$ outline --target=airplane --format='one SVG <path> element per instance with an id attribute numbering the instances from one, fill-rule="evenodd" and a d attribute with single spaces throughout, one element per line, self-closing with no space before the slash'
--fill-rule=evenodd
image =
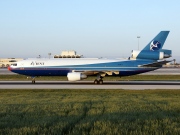
<path id="1" fill-rule="evenodd" d="M 165 59 L 172 56 L 172 50 L 162 49 L 162 48 L 169 33 L 169 31 L 161 31 L 158 35 L 153 38 L 141 51 L 137 50 L 132 50 L 131 56 L 127 59 L 119 60 L 121 59 L 105 59 L 99 58 L 95 59 L 91 58 L 64 58 L 58 59 L 54 58 L 52 59 L 44 58 L 28 59 L 20 61 L 8 67 L 10 71 L 20 74 L 30 76 L 32 77 L 32 83 L 35 84 L 35 77 L 42 76 L 67 76 L 68 81 L 79 81 L 85 79 L 89 76 L 96 76 L 96 79 L 94 80 L 94 84 L 103 84 L 103 78 L 106 76 L 118 76 L 120 77 L 125 76 L 129 76 L 147 72 L 155 70 L 162 67 L 162 65 L 171 62 L 171 61 Z"/>

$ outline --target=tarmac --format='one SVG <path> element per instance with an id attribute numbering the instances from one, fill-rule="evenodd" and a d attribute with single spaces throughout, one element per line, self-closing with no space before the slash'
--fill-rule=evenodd
<path id="1" fill-rule="evenodd" d="M 31 81 L 0 81 L 0 89 L 117 89 L 136 90 L 145 90 L 150 89 L 148 90 L 157 89 L 179 89 L 180 91 L 180 81 L 104 81 L 104 84 L 95 84 L 91 81 L 80 81 L 76 82 L 60 81 L 36 81 L 36 84 L 32 84 Z"/>

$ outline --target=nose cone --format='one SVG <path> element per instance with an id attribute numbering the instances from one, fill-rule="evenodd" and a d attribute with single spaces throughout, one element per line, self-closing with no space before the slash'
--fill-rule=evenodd
<path id="1" fill-rule="evenodd" d="M 11 67 L 9 66 L 8 65 L 8 70 L 11 71 Z"/>

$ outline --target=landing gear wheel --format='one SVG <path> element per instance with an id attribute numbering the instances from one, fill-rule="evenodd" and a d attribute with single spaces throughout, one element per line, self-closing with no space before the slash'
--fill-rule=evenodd
<path id="1" fill-rule="evenodd" d="M 32 80 L 32 84 L 35 84 L 35 80 Z"/>
<path id="2" fill-rule="evenodd" d="M 98 84 L 99 82 L 96 78 L 94 81 L 94 84 Z"/>
<path id="3" fill-rule="evenodd" d="M 95 79 L 94 82 L 94 84 L 103 84 L 103 80 L 101 79 L 99 80 Z"/>
<path id="4" fill-rule="evenodd" d="M 103 84 L 103 80 L 101 78 L 99 81 L 99 84 Z"/>

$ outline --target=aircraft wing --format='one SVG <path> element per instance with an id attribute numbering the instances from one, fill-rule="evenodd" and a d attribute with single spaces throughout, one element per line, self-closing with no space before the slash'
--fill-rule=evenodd
<path id="1" fill-rule="evenodd" d="M 106 71 L 93 70 L 95 71 L 91 70 L 74 70 L 71 72 L 78 72 L 82 73 L 86 75 L 95 75 L 100 74 L 101 76 L 105 76 L 107 73 L 107 75 L 111 75 L 115 74 L 118 75 L 119 73 L 119 71 L 111 71 L 105 70 Z M 138 66 L 141 67 L 159 67 L 163 65 L 172 61 L 173 60 L 169 61 L 163 60 L 165 61 L 160 61 L 146 64 L 140 65 Z"/>
<path id="2" fill-rule="evenodd" d="M 83 71 L 77 70 L 72 71 L 75 72 L 80 72 L 86 75 L 95 75 L 100 74 L 101 76 L 105 76 L 107 73 L 108 75 L 117 74 L 118 76 L 119 72 L 120 71 L 91 71 L 87 70 Z"/>
<path id="3" fill-rule="evenodd" d="M 155 62 L 151 63 L 142 65 L 139 65 L 139 67 L 158 67 L 163 65 L 172 61 L 173 60 L 169 61 L 165 61 L 167 60 L 163 61 Z"/>

